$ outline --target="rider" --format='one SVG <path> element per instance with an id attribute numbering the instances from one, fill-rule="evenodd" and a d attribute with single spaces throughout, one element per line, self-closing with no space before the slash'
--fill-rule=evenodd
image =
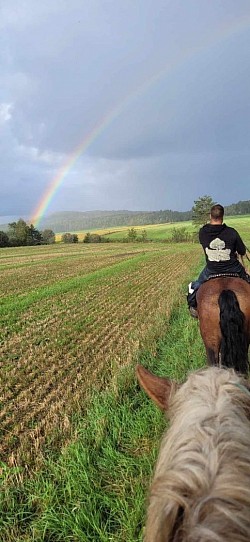
<path id="1" fill-rule="evenodd" d="M 199 240 L 204 250 L 206 261 L 206 265 L 196 281 L 190 283 L 187 298 L 189 308 L 191 316 L 198 317 L 197 312 L 196 293 L 201 284 L 207 280 L 212 276 L 216 275 L 236 275 L 250 283 L 250 278 L 243 265 L 243 258 L 246 254 L 246 247 L 237 231 L 223 223 L 224 209 L 222 205 L 217 204 L 211 207 L 210 222 L 202 227 L 199 232 Z"/>

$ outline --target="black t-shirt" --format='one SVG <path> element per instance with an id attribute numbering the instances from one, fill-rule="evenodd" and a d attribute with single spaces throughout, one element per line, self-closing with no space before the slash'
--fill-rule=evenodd
<path id="1" fill-rule="evenodd" d="M 204 251 L 208 269 L 213 272 L 216 273 L 237 272 L 239 268 L 243 268 L 237 259 L 237 253 L 244 256 L 246 252 L 246 248 L 242 240 L 237 231 L 233 228 L 229 227 L 225 224 L 218 225 L 206 224 L 199 230 L 199 239 Z"/>

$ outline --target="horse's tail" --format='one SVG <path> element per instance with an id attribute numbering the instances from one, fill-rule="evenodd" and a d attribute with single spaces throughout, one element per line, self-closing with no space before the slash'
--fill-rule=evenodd
<path id="1" fill-rule="evenodd" d="M 235 294 L 232 290 L 223 290 L 220 295 L 218 301 L 220 309 L 220 326 L 222 337 L 220 350 L 221 358 L 221 363 L 227 367 L 231 367 L 243 374 L 248 372 L 248 347 L 245 326 L 245 314 L 241 311 L 238 300 Z"/>

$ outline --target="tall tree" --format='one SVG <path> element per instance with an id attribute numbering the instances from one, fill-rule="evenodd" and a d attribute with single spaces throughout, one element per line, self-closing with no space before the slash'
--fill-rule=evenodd
<path id="1" fill-rule="evenodd" d="M 211 207 L 215 204 L 211 196 L 206 195 L 201 197 L 194 201 L 194 205 L 192 208 L 192 221 L 194 225 L 199 226 L 203 225 L 207 223 L 209 219 Z"/>
<path id="2" fill-rule="evenodd" d="M 27 245 L 27 239 L 29 230 L 28 226 L 24 220 L 20 218 L 17 222 L 15 222 L 9 223 L 9 228 L 7 233 L 9 238 L 12 245 L 16 246 Z"/>

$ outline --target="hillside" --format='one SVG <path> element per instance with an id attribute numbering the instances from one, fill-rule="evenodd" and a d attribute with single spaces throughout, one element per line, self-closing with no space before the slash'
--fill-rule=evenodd
<path id="1" fill-rule="evenodd" d="M 126 226 L 130 227 L 134 226 L 172 223 L 179 222 L 184 222 L 192 219 L 192 211 L 174 211 L 170 210 L 150 211 L 131 211 L 127 210 L 109 211 L 103 211 L 98 210 L 81 212 L 72 211 L 56 212 L 45 217 L 41 221 L 39 225 L 39 231 L 46 228 L 51 229 L 56 233 L 61 232 L 67 232 L 82 231 L 108 228 Z M 250 214 L 250 200 L 245 200 L 224 207 L 226 216 L 246 215 Z M 2 224 L 0 227 L 0 231 L 5 231 L 9 228 L 7 224 Z"/>
<path id="2" fill-rule="evenodd" d="M 62 212 L 52 214 L 40 222 L 40 229 L 49 228 L 56 232 L 77 231 L 92 229 L 113 227 L 122 226 L 129 226 L 153 224 L 158 224 L 170 222 L 177 222 L 190 220 L 192 215 L 191 211 L 181 212 L 169 210 L 157 211 L 150 212 L 144 211 L 134 211 L 123 210 L 119 211 L 100 211 L 78 212 Z"/>
<path id="3" fill-rule="evenodd" d="M 77 212 L 64 212 L 54 213 L 45 218 L 40 225 L 40 229 L 49 228 L 56 232 L 76 231 L 123 226 L 134 226 L 180 222 L 191 220 L 192 216 L 192 211 L 182 211 L 164 210 L 148 212 L 149 211 L 136 211 L 121 210 L 117 211 L 99 211 Z M 229 216 L 250 214 L 250 200 L 237 202 L 225 207 L 225 214 Z"/>

